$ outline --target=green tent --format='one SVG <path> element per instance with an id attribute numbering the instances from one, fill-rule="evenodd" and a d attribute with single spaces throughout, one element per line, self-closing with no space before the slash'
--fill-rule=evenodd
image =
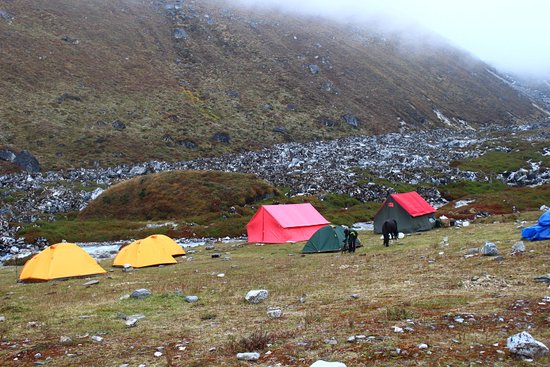
<path id="1" fill-rule="evenodd" d="M 302 250 L 302 253 L 336 252 L 341 251 L 344 244 L 345 235 L 343 226 L 338 225 L 327 225 L 317 230 L 308 241 Z M 361 242 L 357 239 L 356 245 L 359 247 Z"/>

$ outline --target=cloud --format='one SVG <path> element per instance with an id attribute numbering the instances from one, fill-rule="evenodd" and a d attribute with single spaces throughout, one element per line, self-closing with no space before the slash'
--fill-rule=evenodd
<path id="1" fill-rule="evenodd" d="M 547 38 L 547 18 L 550 13 L 550 0 L 424 0 L 308 0 L 238 0 L 241 4 L 254 7 L 273 8 L 283 11 L 330 18 L 340 21 L 348 20 L 358 22 L 374 18 L 383 19 L 390 29 L 397 27 L 407 28 L 415 24 L 440 35 L 456 46 L 464 49 L 483 60 L 504 71 L 521 74 L 540 75 L 550 75 L 550 49 Z"/>

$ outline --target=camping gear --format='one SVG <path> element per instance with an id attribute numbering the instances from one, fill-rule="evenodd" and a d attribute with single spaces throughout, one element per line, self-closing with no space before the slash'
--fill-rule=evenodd
<path id="1" fill-rule="evenodd" d="M 273 243 L 279 243 L 303 241 L 307 240 L 320 228 L 330 223 L 309 203 L 302 204 L 262 205 L 251 219 L 247 225 L 248 242 Z"/>
<path id="2" fill-rule="evenodd" d="M 135 241 L 128 245 L 120 249 L 113 262 L 113 266 L 120 266 L 129 265 L 134 268 L 138 268 L 152 266 L 167 264 L 175 264 L 177 262 L 172 256 L 169 250 L 160 244 L 155 240 L 149 240 L 145 239 Z"/>
<path id="3" fill-rule="evenodd" d="M 75 244 L 69 243 L 57 243 L 46 248 L 26 262 L 19 277 L 20 281 L 45 281 L 55 279 L 75 277 L 79 277 L 97 274 L 107 273 L 87 252 Z"/>
<path id="4" fill-rule="evenodd" d="M 175 241 L 171 238 L 165 235 L 161 234 L 156 234 L 148 237 L 140 241 L 146 241 L 150 241 L 154 242 L 156 246 L 164 247 L 170 255 L 175 256 L 180 256 L 185 255 L 184 249 Z"/>
<path id="5" fill-rule="evenodd" d="M 405 233 L 409 233 L 429 230 L 433 228 L 435 223 L 434 213 L 437 211 L 415 191 L 405 193 L 388 195 L 386 199 L 381 206 L 374 218 L 374 233 L 382 233 L 382 227 L 384 222 L 388 219 L 395 219 L 397 222 L 398 231 Z"/>
<path id="6" fill-rule="evenodd" d="M 521 232 L 522 237 L 530 241 L 536 241 L 541 240 L 550 239 L 550 211 L 548 211 L 539 216 L 538 224 L 527 228 L 524 228 Z"/>
<path id="7" fill-rule="evenodd" d="M 302 250 L 302 253 L 336 252 L 341 251 L 347 246 L 344 244 L 345 238 L 344 227 L 340 225 L 326 225 L 317 230 L 307 242 Z M 360 241 L 357 237 L 356 243 L 356 247 L 360 247 Z"/>

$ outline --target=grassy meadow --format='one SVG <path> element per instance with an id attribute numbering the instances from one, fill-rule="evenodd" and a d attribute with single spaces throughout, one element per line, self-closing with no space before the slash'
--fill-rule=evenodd
<path id="1" fill-rule="evenodd" d="M 538 340 L 550 345 L 549 317 L 550 305 L 541 301 L 550 294 L 547 284 L 534 282 L 533 278 L 550 272 L 550 241 L 526 242 L 527 252 L 511 256 L 511 246 L 521 238 L 517 223 L 528 219 L 524 226 L 533 223 L 541 212 L 516 214 L 516 221 L 477 223 L 461 228 L 443 228 L 407 236 L 385 248 L 380 237 L 369 232 L 359 233 L 363 246 L 355 255 L 335 253 L 301 256 L 300 251 L 304 243 L 259 246 L 255 244 L 216 244 L 213 252 L 199 246 L 175 265 L 140 269 L 129 272 L 111 268 L 111 259 L 100 262 L 109 273 L 96 277 L 98 284 L 84 287 L 89 278 L 28 284 L 16 283 L 16 274 L 21 268 L 0 267 L 0 314 L 6 318 L 0 325 L 0 366 L 32 366 L 45 361 L 50 366 L 139 366 L 309 366 L 318 359 L 343 362 L 348 366 L 548 366 L 548 359 L 528 363 L 515 359 L 506 349 L 506 337 L 527 330 Z M 466 256 L 470 248 L 479 247 L 487 240 L 496 243 L 503 257 Z M 250 289 L 267 289 L 270 297 L 261 304 L 248 304 L 243 298 Z M 262 357 L 256 363 L 236 360 L 236 352 L 260 351 Z M 128 315 L 141 314 L 145 316 L 135 327 L 127 327 L 120 317 L 121 313 Z M 122 297 L 140 288 L 150 289 L 153 295 L 145 299 L 126 299 Z M 282 307 L 284 314 L 280 319 L 269 319 L 267 307 Z M 198 303 L 186 303 L 177 290 L 200 297 Z M 350 343 L 347 338 L 360 335 L 366 336 L 366 340 Z M 102 336 L 102 342 L 93 342 L 91 336 Z M 67 336 L 72 340 L 62 344 L 60 336 Z M 338 342 L 334 345 L 324 343 L 330 337 Z M 222 258 L 211 258 L 214 251 L 222 254 Z M 394 332 L 394 327 L 403 328 L 404 332 Z"/>

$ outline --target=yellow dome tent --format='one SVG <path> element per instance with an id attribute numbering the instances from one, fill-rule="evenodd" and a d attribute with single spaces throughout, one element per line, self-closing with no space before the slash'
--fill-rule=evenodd
<path id="1" fill-rule="evenodd" d="M 19 277 L 20 281 L 47 280 L 83 276 L 107 273 L 86 251 L 76 245 L 71 243 L 60 243 L 49 246 L 26 262 Z"/>
<path id="2" fill-rule="evenodd" d="M 160 244 L 155 240 L 150 240 L 146 239 L 135 241 L 128 245 L 120 249 L 113 262 L 113 266 L 123 266 L 127 264 L 135 268 L 167 264 L 174 264 L 178 262 L 172 257 L 170 250 Z"/>
<path id="3" fill-rule="evenodd" d="M 160 246 L 165 248 L 172 256 L 180 256 L 185 255 L 185 251 L 176 241 L 169 237 L 165 235 L 160 234 L 156 234 L 148 237 L 142 240 L 142 242 L 149 241 L 155 242 L 156 246 Z"/>

